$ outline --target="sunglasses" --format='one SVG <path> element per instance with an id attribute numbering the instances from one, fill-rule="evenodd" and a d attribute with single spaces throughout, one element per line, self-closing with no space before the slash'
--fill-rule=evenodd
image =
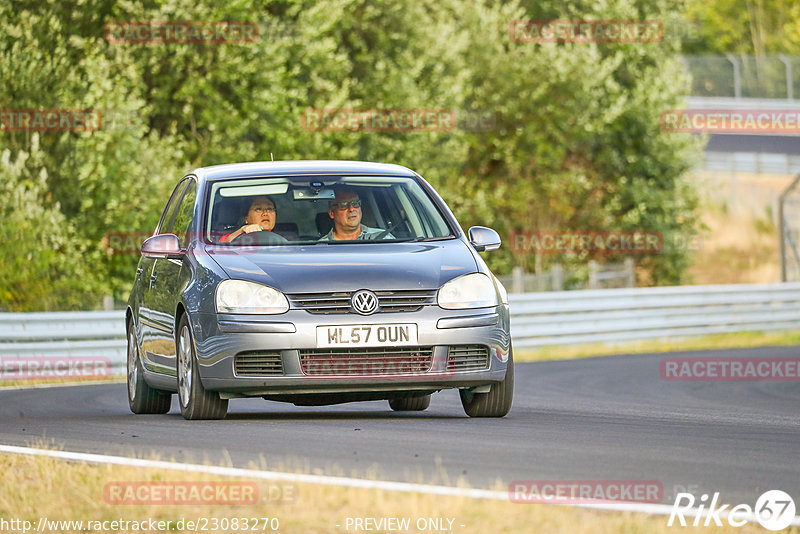
<path id="1" fill-rule="evenodd" d="M 356 208 L 360 208 L 362 203 L 360 199 L 350 201 L 340 202 L 332 204 L 332 207 L 338 210 L 347 210 L 351 207 Z"/>

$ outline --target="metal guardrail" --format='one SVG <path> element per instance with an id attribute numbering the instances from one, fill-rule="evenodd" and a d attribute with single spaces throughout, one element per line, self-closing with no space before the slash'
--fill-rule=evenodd
<path id="1" fill-rule="evenodd" d="M 764 285 L 687 286 L 566 291 L 517 294 L 510 295 L 512 339 L 516 348 L 601 342 L 618 344 L 630 341 L 683 337 L 732 332 L 800 329 L 800 282 Z M 123 371 L 126 360 L 126 344 L 123 312 L 118 311 L 102 312 L 18 313 L 0 313 L 0 374 L 4 360 L 33 360 L 37 358 L 57 358 L 100 357 L 109 359 L 115 372 Z"/>
<path id="2" fill-rule="evenodd" d="M 120 356 L 124 361 L 126 354 L 124 311 L 102 311 L 96 312 L 4 313 L 0 313 L 0 356 Z"/>
<path id="3" fill-rule="evenodd" d="M 800 329 L 800 282 L 783 284 L 751 285 L 688 286 L 574 291 L 509 295 L 511 310 L 511 335 L 516 348 L 601 342 L 618 344 L 630 341 L 653 340 L 734 332 Z"/>

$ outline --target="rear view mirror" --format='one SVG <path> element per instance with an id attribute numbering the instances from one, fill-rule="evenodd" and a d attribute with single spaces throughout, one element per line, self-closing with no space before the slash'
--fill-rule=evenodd
<path id="1" fill-rule="evenodd" d="M 162 234 L 148 238 L 143 242 L 141 252 L 143 256 L 150 258 L 183 258 L 184 252 L 180 247 L 180 243 L 178 237 L 173 234 Z"/>
<path id="2" fill-rule="evenodd" d="M 311 186 L 313 187 L 298 189 L 293 189 L 293 196 L 294 200 L 308 200 L 327 199 L 332 200 L 336 197 L 333 188 L 319 188 Z"/>
<path id="3" fill-rule="evenodd" d="M 469 229 L 468 233 L 470 242 L 477 251 L 479 252 L 495 250 L 499 248 L 501 244 L 501 239 L 498 233 L 491 228 L 479 226 L 474 226 Z"/>

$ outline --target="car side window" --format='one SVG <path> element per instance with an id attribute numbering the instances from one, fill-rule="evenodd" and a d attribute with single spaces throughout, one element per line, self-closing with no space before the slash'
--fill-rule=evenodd
<path id="1" fill-rule="evenodd" d="M 194 180 L 188 179 L 189 184 L 178 209 L 172 233 L 178 236 L 181 244 L 181 248 L 185 248 L 189 241 L 189 237 L 188 233 L 193 213 L 196 195 L 196 184 Z"/>
<path id="2" fill-rule="evenodd" d="M 173 226 L 177 210 L 180 204 L 180 200 L 188 184 L 188 180 L 184 179 L 176 186 L 165 208 L 157 229 L 157 234 L 164 234 L 171 233 Z"/>

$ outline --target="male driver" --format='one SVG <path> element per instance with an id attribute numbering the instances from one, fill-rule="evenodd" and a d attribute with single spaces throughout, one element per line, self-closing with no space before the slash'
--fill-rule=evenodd
<path id="1" fill-rule="evenodd" d="M 318 240 L 321 241 L 360 240 L 369 240 L 378 238 L 380 235 L 382 239 L 395 239 L 392 235 L 384 230 L 368 227 L 361 223 L 362 216 L 361 201 L 356 192 L 348 188 L 335 188 L 335 198 L 329 205 L 328 213 L 333 222 L 333 227 L 329 233 Z"/>

